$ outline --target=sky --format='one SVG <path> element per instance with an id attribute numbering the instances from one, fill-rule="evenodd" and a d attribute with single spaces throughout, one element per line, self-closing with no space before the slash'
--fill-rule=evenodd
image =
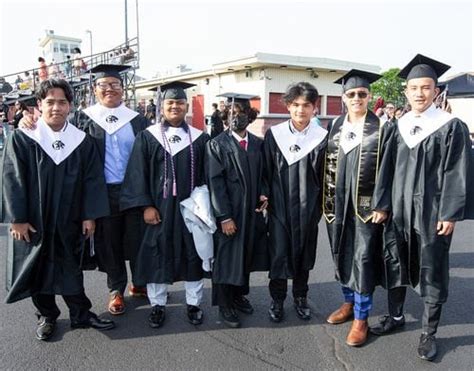
<path id="1" fill-rule="evenodd" d="M 158 70 L 168 69 L 184 63 L 196 70 L 207 68 L 214 64 L 261 52 L 336 59 L 380 66 L 383 71 L 393 67 L 402 67 L 418 53 L 437 59 L 452 66 L 446 76 L 474 70 L 474 27 L 473 23 L 474 13 L 472 2 L 468 0 L 439 1 L 435 0 L 329 0 L 325 1 L 309 0 L 227 0 L 190 1 L 180 0 L 128 0 L 128 37 L 137 36 L 136 5 L 138 1 L 138 19 L 141 55 L 139 75 L 150 79 Z M 88 30 L 92 31 L 94 53 L 110 49 L 125 41 L 125 0 L 0 0 L 0 76 L 37 67 L 37 57 L 41 55 L 37 40 L 43 37 L 46 29 L 53 30 L 58 35 L 82 38 L 82 56 L 88 55 L 90 48 Z"/>

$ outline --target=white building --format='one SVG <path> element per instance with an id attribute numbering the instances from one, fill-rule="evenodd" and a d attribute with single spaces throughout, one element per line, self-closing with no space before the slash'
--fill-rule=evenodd
<path id="1" fill-rule="evenodd" d="M 220 101 L 219 95 L 228 92 L 240 93 L 255 96 L 251 101 L 251 105 L 259 110 L 260 114 L 256 122 L 251 125 L 251 130 L 261 137 L 268 127 L 289 117 L 286 108 L 280 99 L 289 84 L 301 81 L 309 82 L 316 86 L 321 97 L 318 106 L 319 116 L 324 122 L 341 113 L 341 86 L 333 83 L 346 72 L 353 68 L 379 73 L 379 66 L 332 59 L 261 53 L 255 55 L 215 64 L 210 69 L 201 71 L 192 71 L 165 77 L 156 78 L 136 83 L 136 89 L 137 99 L 148 99 L 154 96 L 148 89 L 164 83 L 179 80 L 197 84 L 194 88 L 188 89 L 190 108 L 188 120 L 196 127 L 203 128 L 205 116 L 212 113 L 211 105 Z"/>
<path id="2" fill-rule="evenodd" d="M 82 41 L 81 39 L 63 36 L 55 35 L 53 30 L 46 30 L 45 35 L 42 39 L 40 39 L 39 45 L 42 50 L 42 55 L 48 65 L 50 63 L 54 60 L 55 63 L 65 62 L 66 56 L 69 55 L 72 57 L 73 51 L 76 47 L 80 49 Z"/>

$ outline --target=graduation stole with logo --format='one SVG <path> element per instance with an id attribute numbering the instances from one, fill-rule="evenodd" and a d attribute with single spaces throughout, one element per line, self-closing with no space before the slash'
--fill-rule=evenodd
<path id="1" fill-rule="evenodd" d="M 379 118 L 369 110 L 363 130 L 363 135 L 359 157 L 357 181 L 356 196 L 356 214 L 365 224 L 369 221 L 372 215 L 372 210 L 371 205 L 373 192 L 378 171 L 381 126 Z M 335 218 L 335 200 L 340 142 L 341 129 L 344 122 L 345 116 L 341 115 L 335 122 L 330 134 L 326 153 L 324 173 L 323 204 L 323 213 L 328 223 L 332 223 Z"/>

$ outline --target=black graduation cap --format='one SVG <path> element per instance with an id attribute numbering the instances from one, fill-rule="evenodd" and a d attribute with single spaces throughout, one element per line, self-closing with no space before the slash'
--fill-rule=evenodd
<path id="1" fill-rule="evenodd" d="M 344 92 L 351 89 L 361 87 L 365 88 L 370 89 L 370 84 L 378 80 L 381 76 L 381 75 L 374 73 L 360 70 L 356 69 L 352 69 L 343 76 L 334 82 L 334 83 L 343 85 L 343 90 Z"/>
<path id="2" fill-rule="evenodd" d="M 132 66 L 126 65 L 104 64 L 100 64 L 90 69 L 89 72 L 93 73 L 94 75 L 94 80 L 101 78 L 109 77 L 113 77 L 118 79 L 122 82 L 122 76 L 121 78 L 120 72 L 122 72 L 130 68 Z"/>
<path id="3" fill-rule="evenodd" d="M 161 100 L 170 99 L 183 99 L 187 100 L 187 96 L 184 90 L 197 85 L 195 84 L 179 81 L 172 82 L 166 83 L 159 86 L 161 91 Z M 149 89 L 149 91 L 158 91 L 158 86 L 153 88 Z"/>
<path id="4" fill-rule="evenodd" d="M 398 76 L 407 80 L 426 77 L 431 78 L 436 82 L 440 76 L 444 74 L 451 67 L 443 63 L 422 55 L 418 54 L 399 72 Z"/>

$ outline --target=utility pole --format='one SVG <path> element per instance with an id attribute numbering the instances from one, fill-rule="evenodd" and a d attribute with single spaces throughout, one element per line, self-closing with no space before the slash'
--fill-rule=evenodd
<path id="1" fill-rule="evenodd" d="M 128 48 L 128 17 L 127 8 L 128 8 L 127 4 L 127 0 L 125 0 L 125 44 Z"/>

